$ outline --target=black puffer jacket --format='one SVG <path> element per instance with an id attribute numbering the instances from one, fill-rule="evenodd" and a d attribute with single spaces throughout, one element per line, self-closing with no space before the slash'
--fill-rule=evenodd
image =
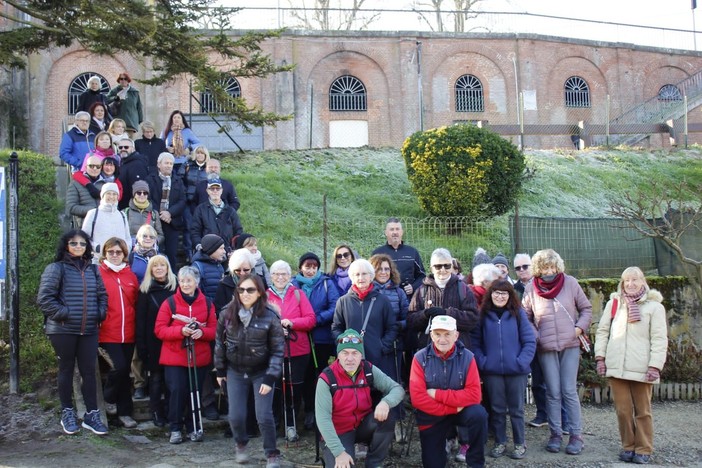
<path id="1" fill-rule="evenodd" d="M 263 383 L 272 387 L 281 376 L 284 351 L 284 338 L 279 316 L 270 305 L 258 315 L 253 315 L 248 327 L 244 327 L 238 316 L 238 311 L 234 309 L 234 304 L 230 304 L 219 316 L 217 327 L 215 345 L 215 366 L 218 376 L 225 377 L 228 367 L 240 373 L 246 373 L 250 375 L 265 372 Z"/>
<path id="2" fill-rule="evenodd" d="M 100 323 L 105 319 L 107 311 L 107 296 L 105 287 L 97 268 L 88 261 L 75 260 L 67 256 L 60 262 L 52 263 L 47 266 L 42 274 L 37 297 L 38 304 L 46 319 L 45 329 L 46 334 L 67 334 L 88 335 L 97 334 Z"/>
<path id="3" fill-rule="evenodd" d="M 155 323 L 161 304 L 169 297 L 175 293 L 175 289 L 171 290 L 167 288 L 167 284 L 153 280 L 147 293 L 139 292 L 136 307 L 136 347 L 138 355 L 149 371 L 154 371 L 161 368 L 159 363 L 162 341 L 155 336 L 154 329 Z"/>
<path id="4" fill-rule="evenodd" d="M 229 252 L 231 249 L 231 241 L 234 236 L 244 232 L 237 212 L 230 205 L 225 205 L 218 215 L 209 201 L 207 201 L 197 206 L 194 211 L 192 223 L 190 228 L 191 232 L 192 242 L 194 246 L 200 243 L 203 237 L 208 234 L 216 234 L 225 240 L 225 247 Z"/>

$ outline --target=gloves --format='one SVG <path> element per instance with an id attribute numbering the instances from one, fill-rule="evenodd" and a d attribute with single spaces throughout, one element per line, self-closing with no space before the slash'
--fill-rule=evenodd
<path id="1" fill-rule="evenodd" d="M 596 363 L 596 367 L 597 373 L 599 376 L 604 377 L 606 374 L 606 370 L 607 370 L 605 362 L 603 359 L 599 359 Z"/>
<path id="2" fill-rule="evenodd" d="M 444 309 L 440 307 L 431 307 L 424 310 L 424 314 L 429 320 L 438 315 L 444 315 L 445 313 Z"/>
<path id="3" fill-rule="evenodd" d="M 660 371 L 654 367 L 648 367 L 648 369 L 646 373 L 646 379 L 648 382 L 652 382 L 659 379 L 660 377 Z"/>

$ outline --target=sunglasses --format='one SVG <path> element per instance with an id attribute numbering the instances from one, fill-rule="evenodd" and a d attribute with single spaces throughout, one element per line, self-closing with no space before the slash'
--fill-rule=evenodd
<path id="1" fill-rule="evenodd" d="M 336 255 L 336 259 L 340 259 L 344 258 L 345 259 L 350 257 L 351 255 L 351 253 L 349 252 L 345 252 L 343 253 L 339 253 Z"/>
<path id="2" fill-rule="evenodd" d="M 108 250 L 106 253 L 109 255 L 113 256 L 124 255 L 123 251 L 121 249 L 119 250 Z"/>
<path id="3" fill-rule="evenodd" d="M 146 196 L 150 193 L 146 191 L 138 191 L 134 193 L 136 194 L 134 195 Z"/>
<path id="4" fill-rule="evenodd" d="M 91 169 L 101 169 L 102 166 L 99 164 L 88 164 L 87 167 Z"/>
<path id="5" fill-rule="evenodd" d="M 129 79 L 125 77 L 120 77 L 119 76 L 118 81 L 127 80 Z"/>
<path id="6" fill-rule="evenodd" d="M 220 186 L 212 186 L 208 187 L 208 190 L 215 191 L 221 191 L 222 189 L 222 187 Z"/>
<path id="7" fill-rule="evenodd" d="M 74 247 L 80 246 L 81 247 L 85 247 L 87 246 L 87 242 L 81 241 L 70 241 L 68 242 L 69 246 Z"/>
<path id="8" fill-rule="evenodd" d="M 132 147 L 128 145 L 126 146 L 118 146 L 118 149 L 129 149 Z"/>
<path id="9" fill-rule="evenodd" d="M 252 270 L 251 269 L 247 269 L 242 268 L 238 269 L 233 270 L 237 273 L 248 273 Z"/>
<path id="10" fill-rule="evenodd" d="M 257 292 L 258 291 L 257 288 L 253 287 L 244 288 L 242 287 L 237 287 L 237 292 L 240 294 L 246 293 L 249 294 L 253 294 Z"/>
<path id="11" fill-rule="evenodd" d="M 343 344 L 347 343 L 358 344 L 362 344 L 363 342 L 361 338 L 357 336 L 349 336 L 338 338 L 337 340 L 337 344 Z"/>
<path id="12" fill-rule="evenodd" d="M 442 269 L 447 270 L 451 270 L 452 268 L 452 264 L 448 263 L 449 264 L 438 264 L 432 265 L 432 269 L 433 268 L 436 270 L 440 270 Z"/>
<path id="13" fill-rule="evenodd" d="M 532 265 L 521 265 L 519 266 L 515 266 L 515 271 L 519 271 L 528 270 L 528 268 Z"/>

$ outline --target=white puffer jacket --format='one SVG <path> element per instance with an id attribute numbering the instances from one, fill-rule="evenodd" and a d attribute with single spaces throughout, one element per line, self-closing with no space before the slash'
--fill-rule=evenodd
<path id="1" fill-rule="evenodd" d="M 646 382 L 646 373 L 649 366 L 662 370 L 666 360 L 667 352 L 667 330 L 666 311 L 661 303 L 662 295 L 656 290 L 651 289 L 639 302 L 641 321 L 629 323 L 626 299 L 617 293 L 611 294 L 610 300 L 606 305 L 599 323 L 594 349 L 596 357 L 604 357 L 607 369 L 606 376 L 616 378 L 635 381 Z M 615 297 L 619 301 L 615 316 L 612 320 L 612 308 Z"/>

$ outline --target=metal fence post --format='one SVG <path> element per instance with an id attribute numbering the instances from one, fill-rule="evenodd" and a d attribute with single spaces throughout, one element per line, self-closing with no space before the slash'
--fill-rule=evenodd
<path id="1" fill-rule="evenodd" d="M 687 95 L 684 95 L 683 100 L 683 122 L 684 126 L 683 130 L 684 134 L 684 141 L 685 147 L 687 150 L 688 146 L 688 100 Z"/>
<path id="2" fill-rule="evenodd" d="M 328 229 L 327 206 L 327 195 L 326 192 L 323 196 L 323 243 L 324 267 L 323 271 L 327 271 L 327 265 L 328 251 L 327 253 L 328 245 Z"/>
<path id="3" fill-rule="evenodd" d="M 606 97 L 605 108 L 605 121 L 606 131 L 605 129 L 606 137 L 606 147 L 610 148 L 610 106 L 611 102 L 609 93 Z"/>
<path id="4" fill-rule="evenodd" d="M 13 151 L 10 158 L 9 189 L 9 235 L 8 252 L 11 306 L 10 307 L 10 343 L 11 347 L 9 385 L 10 394 L 17 394 L 19 390 L 19 382 L 20 368 L 19 357 L 20 353 L 19 312 L 19 247 L 18 224 L 18 172 L 19 163 L 18 154 Z"/>

